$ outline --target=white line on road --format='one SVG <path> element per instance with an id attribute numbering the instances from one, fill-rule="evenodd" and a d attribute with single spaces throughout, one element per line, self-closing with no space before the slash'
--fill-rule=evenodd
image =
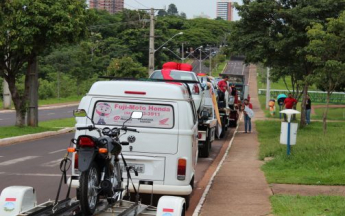
<path id="1" fill-rule="evenodd" d="M 55 113 L 49 113 L 46 115 L 55 115 Z"/>
<path id="2" fill-rule="evenodd" d="M 64 151 L 67 151 L 67 149 L 59 149 L 61 150 L 57 150 L 55 151 L 49 152 L 49 154 L 53 154 Z"/>
<path id="3" fill-rule="evenodd" d="M 10 160 L 0 163 L 0 166 L 3 166 L 10 165 L 25 161 L 32 159 L 38 158 L 40 156 L 26 156 L 28 157 L 24 157 L 16 159 Z"/>
<path id="4" fill-rule="evenodd" d="M 0 172 L 0 175 L 9 175 L 24 176 L 33 176 L 48 177 L 58 177 L 62 175 L 60 174 L 54 174 L 38 173 L 12 173 Z M 70 176 L 68 175 L 67 175 L 68 177 Z"/>
<path id="5" fill-rule="evenodd" d="M 67 111 L 67 113 L 72 113 L 73 111 L 72 109 L 71 111 Z"/>
<path id="6" fill-rule="evenodd" d="M 56 160 L 52 161 L 42 164 L 41 166 L 48 167 L 55 167 L 59 166 L 60 162 L 61 164 L 61 159 Z"/>

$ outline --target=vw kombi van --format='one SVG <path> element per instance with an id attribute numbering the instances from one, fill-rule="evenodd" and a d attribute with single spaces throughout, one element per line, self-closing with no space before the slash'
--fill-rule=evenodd
<path id="1" fill-rule="evenodd" d="M 133 111 L 138 111 L 143 113 L 142 119 L 134 119 L 126 122 L 126 126 L 136 129 L 139 133 L 129 131 L 120 138 L 120 142 L 124 141 L 130 144 L 122 147 L 122 152 L 127 163 L 136 169 L 138 176 L 132 175 L 132 178 L 137 187 L 139 180 L 145 179 L 153 181 L 153 193 L 156 194 L 185 196 L 188 206 L 188 199 L 192 189 L 197 161 L 198 151 L 198 142 L 197 138 L 198 132 L 197 115 L 194 103 L 186 84 L 178 83 L 157 82 L 147 81 L 101 81 L 93 84 L 87 95 L 81 100 L 78 109 L 85 109 L 89 117 L 77 118 L 76 127 L 82 127 L 92 125 L 92 120 L 97 127 L 121 127 L 130 116 Z M 72 185 L 77 188 L 79 184 L 77 164 L 73 159 L 72 180 Z M 152 187 L 148 185 L 140 185 L 140 193 L 151 193 Z M 99 136 L 95 131 L 77 131 L 75 137 L 85 134 Z M 124 174 L 122 178 L 128 178 Z"/>

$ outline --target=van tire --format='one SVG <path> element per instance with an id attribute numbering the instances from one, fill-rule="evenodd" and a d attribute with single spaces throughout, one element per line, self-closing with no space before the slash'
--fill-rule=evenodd
<path id="1" fill-rule="evenodd" d="M 193 177 L 190 182 L 190 184 L 192 188 L 192 193 L 188 195 L 182 197 L 185 199 L 185 210 L 188 210 L 190 203 L 191 194 L 193 193 L 194 185 L 194 177 Z"/>
<path id="2" fill-rule="evenodd" d="M 211 145 L 209 140 L 206 140 L 204 143 L 203 148 L 200 149 L 200 157 L 206 158 L 209 157 L 210 151 L 210 147 Z"/>

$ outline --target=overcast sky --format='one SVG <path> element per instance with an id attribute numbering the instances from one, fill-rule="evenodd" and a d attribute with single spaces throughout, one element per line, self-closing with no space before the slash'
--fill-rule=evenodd
<path id="1" fill-rule="evenodd" d="M 207 15 L 211 18 L 216 18 L 216 5 L 218 0 L 124 0 L 125 8 L 131 9 L 132 10 L 136 9 L 151 8 L 151 7 L 160 9 L 164 8 L 168 9 L 169 4 L 173 3 L 174 4 L 175 4 L 177 8 L 179 13 L 183 12 L 187 14 L 187 18 L 193 18 L 194 15 L 199 15 L 203 13 Z M 236 12 L 235 11 L 234 19 L 238 21 L 239 18 Z M 233 0 L 233 2 L 243 2 L 240 0 Z"/>

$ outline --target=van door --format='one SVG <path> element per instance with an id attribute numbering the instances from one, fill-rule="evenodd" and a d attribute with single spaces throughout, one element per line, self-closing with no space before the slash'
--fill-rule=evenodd
<path id="1" fill-rule="evenodd" d="M 144 153 L 151 154 L 176 154 L 178 150 L 178 112 L 174 112 L 178 110 L 178 104 L 174 102 L 130 101 L 104 100 L 93 99 L 94 109 L 93 107 L 92 118 L 96 125 L 97 126 L 103 125 L 111 128 L 116 127 L 121 127 L 125 122 L 125 126 L 137 129 L 139 133 L 129 131 L 121 136 L 120 141 L 129 141 L 129 146 L 123 146 L 122 152 Z M 128 120 L 133 111 L 140 111 L 144 113 L 142 119 L 138 119 Z"/>

